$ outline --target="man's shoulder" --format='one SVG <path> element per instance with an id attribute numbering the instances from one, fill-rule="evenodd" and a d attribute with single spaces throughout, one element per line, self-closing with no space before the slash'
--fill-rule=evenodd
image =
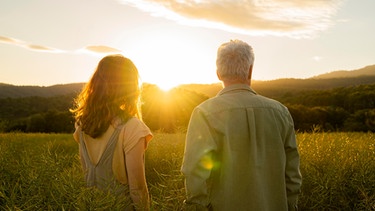
<path id="1" fill-rule="evenodd" d="M 217 110 L 237 107 L 246 107 L 269 108 L 276 109 L 282 111 L 286 111 L 287 109 L 285 105 L 284 105 L 280 102 L 274 99 L 262 95 L 256 94 L 252 94 L 254 95 L 248 95 L 248 97 L 244 98 L 229 98 L 226 96 L 219 95 L 211 98 L 203 102 L 199 105 L 197 107 L 198 109 L 212 112 Z"/>
<path id="2" fill-rule="evenodd" d="M 254 96 L 260 99 L 259 100 L 273 104 L 278 104 L 282 105 L 282 103 L 272 98 L 261 95 L 257 94 L 259 95 Z"/>
<path id="3" fill-rule="evenodd" d="M 287 107 L 286 106 L 277 100 L 261 95 L 256 95 L 256 99 L 257 97 L 259 101 L 265 103 L 263 104 L 274 106 L 279 107 L 283 109 Z"/>
<path id="4" fill-rule="evenodd" d="M 210 98 L 200 103 L 200 104 L 195 107 L 196 110 L 205 111 L 203 112 L 208 113 L 215 112 L 218 108 L 219 107 L 225 104 L 225 100 L 223 100 L 220 96 L 217 96 Z"/>
<path id="5" fill-rule="evenodd" d="M 210 106 L 214 104 L 218 104 L 226 101 L 219 95 L 218 95 L 216 96 L 215 96 L 204 101 L 197 106 L 198 107 L 203 107 Z"/>

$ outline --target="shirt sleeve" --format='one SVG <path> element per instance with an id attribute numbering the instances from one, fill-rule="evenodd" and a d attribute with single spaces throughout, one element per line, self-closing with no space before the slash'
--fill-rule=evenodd
<path id="1" fill-rule="evenodd" d="M 296 137 L 294 129 L 294 126 L 292 118 L 288 112 L 287 118 L 288 122 L 285 143 L 284 148 L 285 146 L 286 161 L 285 174 L 286 188 L 288 204 L 289 210 L 295 210 L 297 206 L 298 196 L 299 195 L 302 182 L 302 177 L 299 169 L 300 163 L 299 154 L 296 141 Z"/>
<path id="2" fill-rule="evenodd" d="M 188 128 L 185 146 L 185 151 L 181 171 L 185 177 L 186 197 L 185 206 L 196 207 L 207 207 L 209 204 L 209 198 L 208 194 L 207 181 L 210 177 L 211 171 L 214 166 L 214 162 L 211 154 L 217 149 L 213 131 L 210 126 L 203 112 L 199 109 L 195 109 L 192 114 Z"/>
<path id="3" fill-rule="evenodd" d="M 134 148 L 141 139 L 141 138 L 145 138 L 145 150 L 147 147 L 147 145 L 149 141 L 153 138 L 153 135 L 149 128 L 142 121 L 137 118 L 134 117 L 127 122 L 125 126 L 125 130 L 123 134 L 123 147 L 125 154 L 130 152 L 129 151 Z"/>

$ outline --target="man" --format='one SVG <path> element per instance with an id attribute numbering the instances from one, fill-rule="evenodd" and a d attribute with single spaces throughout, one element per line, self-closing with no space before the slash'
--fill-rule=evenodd
<path id="1" fill-rule="evenodd" d="M 287 108 L 277 101 L 259 95 L 250 87 L 254 58 L 252 47 L 240 40 L 233 40 L 220 46 L 217 53 L 217 77 L 222 81 L 224 88 L 214 97 L 202 103 L 194 109 L 190 121 L 187 134 L 184 158 L 181 170 L 185 177 L 186 195 L 185 210 L 223 210 L 228 211 L 255 210 L 259 211 L 276 210 L 297 210 L 297 200 L 301 185 L 301 175 L 299 169 L 299 154 L 297 148 L 293 120 Z"/>

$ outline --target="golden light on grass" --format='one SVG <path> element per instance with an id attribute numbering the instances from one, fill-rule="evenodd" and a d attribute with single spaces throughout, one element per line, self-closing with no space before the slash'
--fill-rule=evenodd
<path id="1" fill-rule="evenodd" d="M 13 133 L 1 133 L 0 138 L 0 177 L 2 181 L 0 185 L 0 210 L 16 210 L 20 207 L 27 207 L 39 210 L 88 210 L 92 209 L 113 210 L 119 210 L 121 205 L 109 195 L 85 187 L 82 170 L 79 160 L 77 143 L 73 141 L 71 134 Z M 374 139 L 374 133 L 297 133 L 301 158 L 301 172 L 304 180 L 298 206 L 302 210 L 326 210 L 330 208 L 337 210 L 373 210 L 374 206 L 375 163 L 373 162 L 375 146 Z M 152 210 L 181 210 L 185 197 L 184 178 L 180 171 L 183 157 L 186 133 L 164 133 L 154 132 L 154 139 L 150 142 L 145 156 L 146 176 L 152 201 Z M 201 167 L 209 169 L 216 168 L 221 164 L 213 161 L 209 153 L 201 161 Z"/>

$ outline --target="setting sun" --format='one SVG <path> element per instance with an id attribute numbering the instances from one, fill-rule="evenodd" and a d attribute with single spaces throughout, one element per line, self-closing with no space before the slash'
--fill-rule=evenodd
<path id="1" fill-rule="evenodd" d="M 178 86 L 180 84 L 176 84 L 171 81 L 163 81 L 165 82 L 161 82 L 156 85 L 160 88 L 160 89 L 164 91 L 168 91 Z"/>
<path id="2" fill-rule="evenodd" d="M 143 82 L 154 84 L 163 90 L 167 91 L 177 86 L 182 84 L 201 83 L 205 84 L 217 82 L 215 64 L 217 43 L 207 40 L 203 43 L 196 38 L 192 32 L 186 32 L 175 29 L 170 29 L 162 28 L 151 32 L 146 35 L 144 34 L 139 35 L 137 42 L 124 43 L 124 49 L 129 49 L 123 53 L 132 59 L 135 63 L 140 73 Z M 203 44 L 205 44 L 213 47 L 208 47 Z"/>

